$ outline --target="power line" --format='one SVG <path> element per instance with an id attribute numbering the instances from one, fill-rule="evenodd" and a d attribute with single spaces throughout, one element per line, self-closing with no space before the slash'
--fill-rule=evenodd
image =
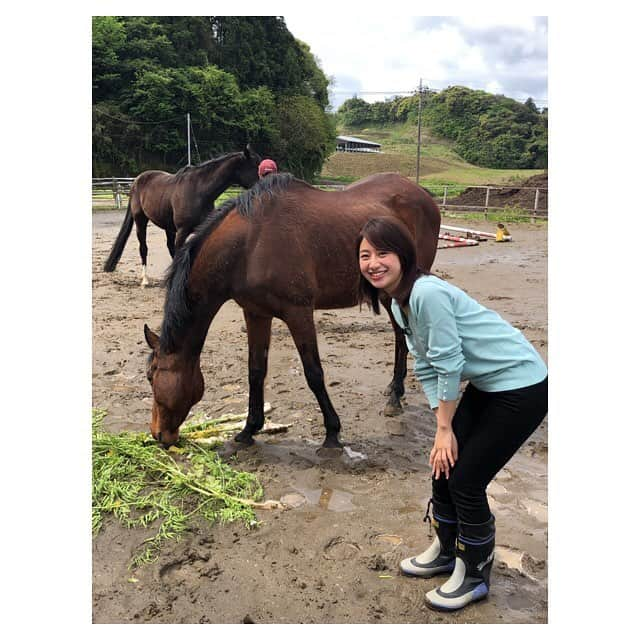
<path id="1" fill-rule="evenodd" d="M 165 124 L 171 122 L 182 121 L 183 117 L 182 116 L 173 118 L 168 120 L 158 121 L 154 121 L 142 122 L 136 121 L 129 119 L 126 120 L 112 115 L 104 111 L 99 108 L 94 106 L 94 110 L 104 116 L 117 121 L 122 122 L 126 124 L 147 125 Z"/>
<path id="2" fill-rule="evenodd" d="M 412 90 L 394 91 L 390 90 L 386 91 L 375 90 L 377 91 L 359 90 L 335 90 L 329 89 L 329 92 L 335 95 L 381 95 L 410 95 L 417 94 L 418 90 L 414 89 Z M 545 99 L 529 96 L 534 102 L 548 102 L 548 99 Z M 436 89 L 428 86 L 422 91 L 443 91 L 443 89 Z M 502 94 L 492 94 L 495 95 L 504 95 Z M 519 100 L 512 98 L 517 101 Z"/>

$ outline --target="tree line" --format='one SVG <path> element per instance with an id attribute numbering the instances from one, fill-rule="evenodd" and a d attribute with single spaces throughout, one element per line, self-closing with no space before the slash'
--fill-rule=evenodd
<path id="1" fill-rule="evenodd" d="M 458 86 L 454 86 L 438 92 L 427 89 L 422 93 L 422 123 L 430 128 L 432 133 L 453 141 L 455 151 L 465 160 L 476 165 L 493 168 L 547 168 L 548 158 L 548 128 L 547 109 L 539 111 L 531 97 L 524 103 L 502 96 Z M 339 125 L 347 127 L 358 127 L 373 124 L 383 125 L 408 122 L 417 124 L 419 95 L 407 97 L 398 97 L 382 102 L 368 103 L 357 97 L 345 101 L 337 111 Z"/>
<path id="2" fill-rule="evenodd" d="M 282 17 L 197 16 L 193 17 L 100 16 L 92 18 L 93 100 L 92 135 L 94 176 L 135 175 L 148 168 L 174 171 L 187 163 L 187 133 L 186 114 L 190 113 L 193 129 L 193 155 L 203 161 L 225 152 L 242 149 L 248 141 L 258 153 L 274 158 L 280 167 L 306 179 L 319 172 L 325 160 L 335 147 L 335 119 L 329 112 L 328 79 L 320 68 L 309 47 L 290 34 Z"/>

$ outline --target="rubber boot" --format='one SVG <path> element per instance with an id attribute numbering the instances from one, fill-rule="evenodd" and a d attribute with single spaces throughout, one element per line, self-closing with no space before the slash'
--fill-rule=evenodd
<path id="1" fill-rule="evenodd" d="M 488 594 L 490 583 L 490 574 L 494 558 L 495 536 L 495 520 L 492 515 L 489 521 L 479 525 L 473 525 L 460 522 L 457 541 L 455 566 L 453 572 L 448 581 L 438 588 L 431 591 L 426 594 L 427 605 L 431 608 L 442 611 L 451 611 L 460 609 L 475 601 L 485 598 Z"/>
<path id="2" fill-rule="evenodd" d="M 452 504 L 439 503 L 430 499 L 425 519 L 432 523 L 436 534 L 430 547 L 420 555 L 402 560 L 400 566 L 403 573 L 408 575 L 427 578 L 436 575 L 453 571 L 455 562 L 455 545 L 458 523 L 455 508 Z M 429 515 L 429 507 L 433 503 L 433 519 Z"/>

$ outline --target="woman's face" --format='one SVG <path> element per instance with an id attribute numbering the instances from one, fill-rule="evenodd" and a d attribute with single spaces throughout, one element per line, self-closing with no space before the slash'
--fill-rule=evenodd
<path id="1" fill-rule="evenodd" d="M 399 285 L 403 275 L 399 258 L 397 254 L 389 251 L 379 250 L 372 246 L 365 237 L 360 244 L 359 255 L 359 264 L 361 273 L 375 288 L 384 290 L 387 294 L 392 295 L 395 290 Z"/>

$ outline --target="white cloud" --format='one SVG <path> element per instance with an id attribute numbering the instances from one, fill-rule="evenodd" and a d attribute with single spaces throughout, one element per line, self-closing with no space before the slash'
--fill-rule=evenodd
<path id="1" fill-rule="evenodd" d="M 400 92 L 408 93 L 416 89 L 421 77 L 425 85 L 438 90 L 456 84 L 506 95 L 522 101 L 530 96 L 538 100 L 539 106 L 547 106 L 547 17 L 523 16 L 510 17 L 432 16 L 388 16 L 368 14 L 338 22 L 331 15 L 285 14 L 287 26 L 294 36 L 306 42 L 317 57 L 325 74 L 334 78 L 331 97 L 334 108 L 356 93 L 369 102 L 380 100 Z"/>

